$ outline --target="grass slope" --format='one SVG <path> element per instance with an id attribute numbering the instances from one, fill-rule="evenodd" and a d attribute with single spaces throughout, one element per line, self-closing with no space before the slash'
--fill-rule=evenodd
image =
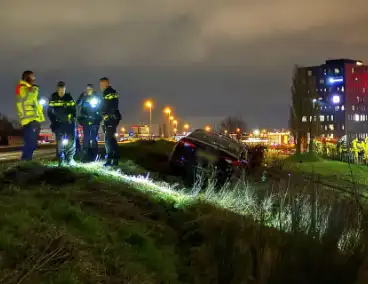
<path id="1" fill-rule="evenodd" d="M 294 155 L 280 162 L 282 168 L 291 172 L 318 175 L 323 180 L 332 185 L 341 186 L 352 188 L 355 184 L 364 186 L 368 185 L 368 167 L 350 164 L 338 161 L 324 159 L 315 154 L 311 154 L 307 153 L 307 154 Z"/>
<path id="2" fill-rule="evenodd" d="M 342 254 L 333 246 L 323 245 L 318 241 L 298 232 L 285 233 L 259 225 L 248 218 L 211 205 L 200 199 L 186 198 L 179 194 L 171 194 L 154 190 L 148 186 L 141 186 L 85 169 L 60 169 L 32 163 L 19 165 L 3 171 L 0 182 L 0 283 L 51 283 L 55 284 L 98 283 L 122 283 L 141 284 L 158 283 L 162 284 L 185 283 L 225 283 L 229 284 L 248 283 L 273 283 L 277 284 L 294 283 L 353 283 L 360 263 L 360 257 Z"/>

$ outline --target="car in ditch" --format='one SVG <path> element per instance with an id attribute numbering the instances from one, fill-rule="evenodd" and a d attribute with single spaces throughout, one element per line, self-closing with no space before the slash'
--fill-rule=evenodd
<path id="1" fill-rule="evenodd" d="M 243 172 L 247 170 L 248 163 L 247 158 L 248 151 L 246 146 L 240 142 L 218 133 L 206 131 L 198 128 L 187 136 L 180 139 L 176 144 L 170 156 L 170 166 L 176 173 L 184 176 L 186 181 L 192 184 L 195 182 L 199 175 L 210 174 L 214 176 L 218 183 L 222 184 L 235 178 L 240 178 Z"/>

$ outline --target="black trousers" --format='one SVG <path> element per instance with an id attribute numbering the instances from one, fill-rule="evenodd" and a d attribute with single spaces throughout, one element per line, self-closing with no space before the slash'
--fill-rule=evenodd
<path id="1" fill-rule="evenodd" d="M 114 160 L 118 160 L 120 156 L 119 153 L 118 145 L 115 134 L 116 134 L 116 131 L 119 121 L 110 119 L 104 122 L 103 127 L 104 134 L 105 138 L 105 144 L 106 156 L 107 162 L 110 162 Z"/>
<path id="2" fill-rule="evenodd" d="M 97 157 L 98 153 L 98 136 L 99 124 L 90 124 L 87 122 L 82 124 L 84 137 L 83 140 L 83 160 L 90 161 L 95 161 Z"/>
<path id="3" fill-rule="evenodd" d="M 55 135 L 57 147 L 57 154 L 60 162 L 65 161 L 69 162 L 73 160 L 76 152 L 76 137 L 75 124 L 63 123 L 59 125 L 59 126 L 55 131 Z"/>

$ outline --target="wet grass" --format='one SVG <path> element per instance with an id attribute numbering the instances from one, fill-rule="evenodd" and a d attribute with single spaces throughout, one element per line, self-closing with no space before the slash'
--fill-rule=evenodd
<path id="1" fill-rule="evenodd" d="M 288 198 L 282 193 L 264 191 L 263 196 L 259 195 L 249 186 L 241 185 L 237 188 L 226 188 L 216 193 L 210 185 L 194 197 L 194 190 L 179 190 L 164 184 L 156 184 L 141 178 L 134 179 L 116 172 L 104 171 L 94 166 L 71 169 L 62 169 L 38 163 L 26 163 L 4 169 L 0 179 L 0 283 L 206 283 L 354 283 L 362 260 L 361 234 L 352 238 L 349 234 L 356 233 L 359 226 L 346 226 L 352 222 L 337 217 L 342 208 L 347 206 L 354 212 L 353 205 L 343 204 L 335 199 L 333 208 L 322 204 L 316 207 L 319 218 L 313 221 L 309 196 L 301 195 Z"/>

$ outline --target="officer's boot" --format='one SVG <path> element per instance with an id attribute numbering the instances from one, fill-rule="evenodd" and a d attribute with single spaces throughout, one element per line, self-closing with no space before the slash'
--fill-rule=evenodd
<path id="1" fill-rule="evenodd" d="M 58 166 L 61 167 L 63 167 L 67 165 L 67 164 L 64 159 L 60 159 L 59 162 Z"/>
<path id="2" fill-rule="evenodd" d="M 116 167 L 118 164 L 118 159 L 112 159 L 111 162 L 111 166 Z"/>

